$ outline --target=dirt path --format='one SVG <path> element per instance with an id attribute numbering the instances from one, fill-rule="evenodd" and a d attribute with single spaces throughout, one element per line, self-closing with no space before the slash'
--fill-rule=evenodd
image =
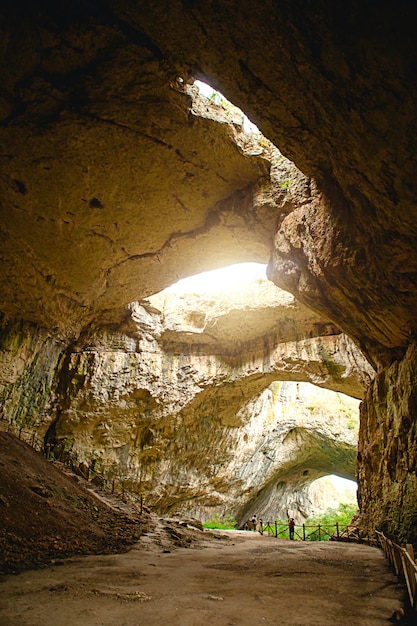
<path id="1" fill-rule="evenodd" d="M 161 527 L 142 539 L 127 553 L 115 555 L 78 557 L 48 568 L 5 577 L 0 583 L 0 625 L 5 626 L 145 626 L 153 625 L 186 626 L 222 626 L 263 624 L 302 626 L 388 626 L 394 610 L 402 606 L 404 592 L 397 582 L 380 550 L 362 545 L 327 542 L 319 543 L 292 542 L 247 532 L 204 533 L 187 548 L 174 546 Z"/>

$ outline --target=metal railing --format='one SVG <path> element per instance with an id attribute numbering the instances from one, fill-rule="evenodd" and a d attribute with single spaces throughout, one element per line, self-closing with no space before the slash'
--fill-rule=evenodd
<path id="1" fill-rule="evenodd" d="M 359 542 L 368 541 L 368 538 L 363 536 L 356 525 L 345 525 L 337 523 L 333 524 L 321 524 L 311 525 L 305 524 L 299 525 L 295 525 L 294 530 L 294 540 L 309 541 L 326 541 L 330 540 L 351 541 Z M 289 529 L 287 523 L 281 523 L 277 521 L 273 522 L 269 521 L 262 524 L 262 532 L 274 537 L 289 539 Z"/>
<path id="2" fill-rule="evenodd" d="M 404 580 L 407 588 L 410 605 L 410 607 L 414 614 L 417 614 L 417 566 L 415 561 L 413 545 L 408 544 L 404 547 L 385 536 L 384 533 L 377 530 L 376 532 L 381 546 L 384 553 L 392 565 L 398 578 Z"/>

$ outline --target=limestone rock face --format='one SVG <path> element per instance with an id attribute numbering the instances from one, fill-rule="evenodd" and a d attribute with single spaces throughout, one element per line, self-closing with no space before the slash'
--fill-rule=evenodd
<path id="1" fill-rule="evenodd" d="M 329 508 L 333 509 L 337 509 L 341 503 L 358 508 L 357 495 L 357 484 L 350 480 L 340 479 L 340 477 L 329 476 L 325 476 L 311 483 L 308 492 L 308 496 L 313 507 L 314 515 L 319 515 L 326 512 Z"/>
<path id="2" fill-rule="evenodd" d="M 34 327 L 3 325 L 3 347 L 0 352 L 1 392 L 4 426 L 37 446 L 47 445 L 57 458 L 89 466 L 110 481 L 116 480 L 139 494 L 161 513 L 207 516 L 214 510 L 234 513 L 241 520 L 253 503 L 266 515 L 290 506 L 302 517 L 309 509 L 308 485 L 318 476 L 333 472 L 353 477 L 358 399 L 322 400 L 302 380 L 360 397 L 374 372 L 352 342 L 331 323 L 320 318 L 264 279 L 253 281 L 249 288 L 190 295 L 163 293 L 129 306 L 125 322 L 117 329 L 87 330 L 68 350 Z M 286 489 L 270 487 L 277 477 L 285 481 Z"/>
<path id="3" fill-rule="evenodd" d="M 386 252 L 377 241 L 369 242 L 368 230 L 361 224 L 352 225 L 350 232 L 345 233 L 341 219 L 337 215 L 330 218 L 328 211 L 322 203 L 317 202 L 301 207 L 284 218 L 275 237 L 275 249 L 269 267 L 268 275 L 275 282 L 300 297 L 306 304 L 336 320 L 349 336 L 354 337 L 374 365 L 380 367 L 401 355 L 407 343 L 414 324 L 412 312 L 410 291 L 394 299 L 395 286 L 406 281 L 405 277 L 398 282 L 398 271 L 387 269 Z M 411 242 L 393 243 L 392 253 L 401 248 L 400 256 L 408 259 L 412 253 L 409 247 L 415 245 Z M 385 288 L 381 290 L 383 280 L 388 280 Z M 366 287 L 362 286 L 365 273 L 367 282 Z M 389 278 L 384 278 L 387 271 Z"/>
<path id="4" fill-rule="evenodd" d="M 353 478 L 355 471 L 355 424 L 358 400 L 346 399 L 342 408 L 325 409 L 325 401 L 311 401 L 308 409 L 302 408 L 313 392 L 285 391 L 306 388 L 304 383 L 286 385 L 272 381 L 307 381 L 360 397 L 372 370 L 352 343 L 343 335 L 334 333 L 336 329 L 296 303 L 291 295 L 282 293 L 266 281 L 255 281 L 245 308 L 242 291 L 228 293 L 227 302 L 222 303 L 218 293 L 211 296 L 217 307 L 208 305 L 208 296 L 163 294 L 150 298 L 150 303 L 132 303 L 130 320 L 121 331 L 85 334 L 68 354 L 61 370 L 55 417 L 45 438 L 60 458 L 71 457 L 88 465 L 94 463 L 95 469 L 108 478 L 122 480 L 161 512 L 207 515 L 213 507 L 236 512 L 240 519 L 253 502 L 266 514 L 284 508 L 289 496 L 300 510 L 308 510 L 306 494 L 301 494 L 316 477 L 335 472 Z M 270 483 L 278 474 L 285 479 L 288 493 L 273 489 Z M 285 406 L 292 404 L 291 417 L 287 420 Z M 274 307 L 275 318 L 265 315 L 269 307 Z M 242 328 L 253 329 L 243 340 Z"/>
<path id="5" fill-rule="evenodd" d="M 216 346 L 219 351 L 234 354 L 241 352 L 239 345 L 243 342 L 247 344 L 255 341 L 264 335 L 275 336 L 278 343 L 287 343 L 320 336 L 339 335 L 340 331 L 334 324 L 297 302 L 291 294 L 278 288 L 265 278 L 246 281 L 222 288 L 214 285 L 206 291 L 202 277 L 203 287 L 195 286 L 192 291 L 176 291 L 174 287 L 147 298 L 152 307 L 161 312 L 161 324 L 159 335 L 165 347 L 175 344 L 198 344 L 201 351 L 205 347 L 210 352 L 216 352 Z"/>
<path id="6" fill-rule="evenodd" d="M 1 156 L 2 204 L 8 209 L 2 213 L 1 230 L 2 249 L 0 286 L 3 312 L 57 330 L 65 337 L 75 337 L 82 326 L 109 309 L 114 315 L 129 302 L 160 290 L 185 272 L 225 264 L 239 256 L 266 261 L 268 253 L 264 234 L 238 239 L 232 229 L 249 225 L 245 216 L 252 211 L 251 221 L 256 229 L 256 212 L 253 208 L 251 186 L 269 171 L 268 158 L 262 146 L 246 148 L 241 120 L 239 124 L 207 101 L 205 116 L 197 114 L 200 107 L 185 90 L 176 73 L 138 38 L 133 40 L 121 26 L 96 17 L 90 25 L 83 23 L 83 16 L 74 14 L 74 23 L 63 23 L 58 13 L 50 16 L 30 11 L 19 16 L 16 24 L 10 15 L 10 27 L 18 29 L 19 36 L 11 37 L 1 70 L 3 77 L 2 145 L 8 148 Z M 233 209 L 219 204 L 239 190 L 241 194 L 232 201 Z M 223 256 L 218 254 L 215 244 L 224 230 Z M 10 68 L 10 56 L 17 60 Z"/>
<path id="7" fill-rule="evenodd" d="M 415 380 L 417 367 L 417 346 L 412 344 L 402 361 L 394 363 L 389 369 L 378 374 L 368 390 L 361 406 L 361 425 L 358 454 L 359 464 L 359 501 L 361 505 L 363 524 L 371 531 L 376 528 L 397 537 L 402 541 L 417 542 L 417 535 L 415 523 L 417 514 L 416 493 L 417 486 L 416 471 L 416 429 L 414 424 L 417 404 Z"/>
<path id="8" fill-rule="evenodd" d="M 358 401 L 342 394 L 335 394 L 307 383 L 284 382 L 272 384 L 246 411 L 250 418 L 243 429 L 235 432 L 236 452 L 230 463 L 234 471 L 228 468 L 228 474 L 238 476 L 241 493 L 236 493 L 236 502 L 240 504 L 238 511 L 239 522 L 247 519 L 255 512 L 265 519 L 273 520 L 277 517 L 284 518 L 293 514 L 300 523 L 313 512 L 315 506 L 308 490 L 312 481 L 323 476 L 336 473 L 344 478 L 355 479 Z M 241 455 L 245 460 L 242 464 Z"/>
<path id="9" fill-rule="evenodd" d="M 52 406 L 56 385 L 55 374 L 60 355 L 67 348 L 62 342 L 58 342 L 48 333 L 32 324 L 16 323 L 6 323 L 3 319 L 0 325 L 1 344 L 0 355 L 0 426 L 2 430 L 10 427 L 16 433 L 24 432 L 27 438 L 38 437 L 38 430 L 44 433 L 50 423 Z"/>
<path id="10" fill-rule="evenodd" d="M 1 217 L 3 310 L 12 317 L 20 315 L 72 338 L 91 319 L 115 318 L 125 304 L 153 293 L 183 275 L 238 260 L 267 260 L 276 233 L 269 276 L 329 318 L 358 341 L 374 364 L 385 365 L 405 352 L 409 335 L 415 331 L 415 155 L 409 143 L 413 125 L 415 85 L 406 69 L 415 57 L 414 39 L 406 26 L 413 20 L 390 19 L 390 7 L 374 16 L 374 9 L 357 12 L 336 7 L 255 7 L 249 2 L 233 2 L 223 9 L 196 5 L 186 14 L 181 2 L 125 2 L 104 5 L 100 13 L 80 4 L 67 15 L 67 4 L 44 3 L 42 10 L 9 11 L 6 49 L 1 66 L 3 90 L 0 110 L 2 118 L 2 204 L 8 208 Z M 304 171 L 305 199 L 291 193 L 301 179 L 289 168 L 283 202 L 277 202 L 278 186 L 260 210 L 253 198 L 263 189 L 257 181 L 267 174 L 270 154 L 246 141 L 238 118 L 195 98 L 186 84 L 190 75 L 208 79 L 248 113 L 268 137 Z M 405 113 L 398 117 L 398 102 Z"/>
<path id="11" fill-rule="evenodd" d="M 197 515 L 204 518 L 214 511 L 233 512 L 241 522 L 253 506 L 265 516 L 283 515 L 286 506 L 307 516 L 309 510 L 307 492 L 310 482 L 320 476 L 334 472 L 353 479 L 355 475 L 358 401 L 338 393 L 334 402 L 329 402 L 330 392 L 313 387 L 314 392 L 306 393 L 307 383 L 273 383 L 265 390 L 265 378 L 252 380 L 250 376 L 242 384 L 221 359 L 211 356 L 209 360 L 170 354 L 155 354 L 156 361 L 147 366 L 150 354 L 144 359 L 138 354 L 120 351 L 123 339 L 120 335 L 110 351 L 110 345 L 89 352 L 73 354 L 69 362 L 70 381 L 64 396 L 68 406 L 62 410 L 46 436 L 58 454 L 69 454 L 88 465 L 94 460 L 95 469 L 110 479 L 123 480 L 126 486 L 144 496 L 146 502 L 161 513 Z"/>

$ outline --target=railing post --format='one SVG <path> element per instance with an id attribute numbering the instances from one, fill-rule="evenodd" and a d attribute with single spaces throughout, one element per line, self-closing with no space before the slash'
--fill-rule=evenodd
<path id="1" fill-rule="evenodd" d="M 406 550 L 410 557 L 412 561 L 415 561 L 414 554 L 414 552 L 413 545 L 408 543 L 406 545 Z"/>
<path id="2" fill-rule="evenodd" d="M 277 539 L 278 535 L 278 531 L 277 522 L 275 519 L 275 536 Z"/>
<path id="3" fill-rule="evenodd" d="M 303 541 L 307 540 L 306 539 L 305 530 L 305 523 L 303 523 Z"/>
<path id="4" fill-rule="evenodd" d="M 320 543 L 321 538 L 320 531 L 320 523 L 318 526 L 318 540 Z"/>
<path id="5" fill-rule="evenodd" d="M 336 523 L 336 533 L 338 539 L 339 537 L 339 525 L 337 521 Z"/>

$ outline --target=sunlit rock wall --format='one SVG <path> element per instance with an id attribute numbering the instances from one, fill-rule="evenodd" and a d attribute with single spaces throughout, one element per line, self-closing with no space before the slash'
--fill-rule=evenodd
<path id="1" fill-rule="evenodd" d="M 322 421 L 323 409 L 316 411 L 313 405 L 302 412 L 302 422 L 285 421 L 285 415 L 279 416 L 283 429 L 268 435 L 261 448 L 271 450 L 269 456 L 253 452 L 277 418 L 270 416 L 280 409 L 276 394 L 267 389 L 275 380 L 311 381 L 321 386 L 361 394 L 366 370 L 363 358 L 354 346 L 342 335 L 319 336 L 279 343 L 276 335 L 261 336 L 248 342 L 248 350 L 242 340 L 236 355 L 218 345 L 212 354 L 204 342 L 204 335 L 196 344 L 188 316 L 186 332 L 181 329 L 183 311 L 177 319 L 178 344 L 173 342 L 172 315 L 168 315 L 168 329 L 164 325 L 164 315 L 148 305 L 132 304 L 130 318 L 118 333 L 108 331 L 84 335 L 63 361 L 59 376 L 60 381 L 52 424 L 45 435 L 56 456 L 91 465 L 109 480 L 123 481 L 125 486 L 139 493 L 162 513 L 198 513 L 206 516 L 207 507 L 242 509 L 278 472 L 266 459 L 274 455 L 278 467 L 285 466 L 284 474 L 294 470 L 293 458 L 300 456 L 303 463 L 317 456 L 317 466 L 315 472 L 289 476 L 289 484 L 306 485 L 322 473 L 354 474 L 355 434 L 348 444 L 338 436 L 341 426 L 339 409 L 334 417 L 335 435 Z M 279 508 L 269 485 L 263 495 L 265 512 Z M 285 435 L 287 439 L 285 455 L 279 449 Z M 169 330 L 169 341 L 164 345 L 164 333 Z M 262 312 L 262 303 L 258 302 L 258 310 L 253 315 Z M 279 397 L 288 404 L 284 391 Z M 188 345 L 184 336 L 190 333 Z M 230 339 L 227 333 L 224 348 Z M 272 497 L 273 505 L 266 505 Z"/>
<path id="2" fill-rule="evenodd" d="M 236 448 L 245 447 L 245 462 L 235 469 L 236 474 L 243 484 L 245 497 L 237 496 L 237 500 L 241 505 L 236 515 L 240 523 L 255 513 L 266 519 L 285 518 L 291 514 L 300 523 L 315 510 L 316 505 L 309 492 L 311 482 L 325 475 L 335 474 L 355 481 L 359 401 L 345 395 L 318 388 L 308 383 L 276 382 L 245 410 L 250 412 L 250 418 L 246 425 L 235 434 L 237 441 Z M 236 460 L 242 455 L 236 454 Z"/>

